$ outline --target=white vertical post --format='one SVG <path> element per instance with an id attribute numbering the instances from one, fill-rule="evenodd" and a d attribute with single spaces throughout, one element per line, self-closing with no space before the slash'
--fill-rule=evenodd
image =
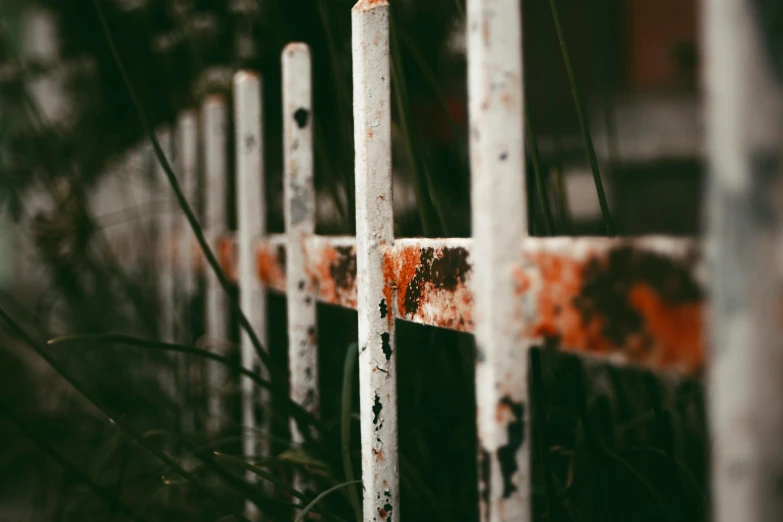
<path id="1" fill-rule="evenodd" d="M 393 244 L 390 71 L 389 52 L 389 3 L 385 0 L 361 0 L 352 8 L 352 33 L 356 202 L 359 363 L 361 423 L 362 475 L 364 493 L 363 510 L 365 521 L 396 519 L 399 515 L 399 476 L 397 414 L 396 351 L 394 329 L 394 299 L 387 300 L 383 269 L 384 250 Z"/>
<path id="2" fill-rule="evenodd" d="M 220 95 L 211 95 L 203 102 L 202 111 L 205 175 L 205 234 L 210 246 L 216 253 L 219 249 L 219 240 L 227 230 L 227 110 L 225 98 Z M 220 354 L 225 355 L 228 333 L 228 299 L 215 274 L 210 270 L 206 270 L 206 337 L 211 349 Z M 225 414 L 223 404 L 223 391 L 227 382 L 227 372 L 223 366 L 213 361 L 208 361 L 206 366 L 207 370 L 207 429 L 211 436 L 217 435 L 224 428 Z"/>
<path id="3" fill-rule="evenodd" d="M 237 181 L 237 200 L 238 222 L 237 239 L 238 261 L 238 279 L 241 307 L 262 344 L 267 345 L 267 304 L 266 293 L 258 278 L 256 268 L 256 242 L 266 231 L 262 121 L 262 90 L 261 79 L 255 72 L 241 71 L 234 75 L 234 105 Z M 242 378 L 242 418 L 245 456 L 251 459 L 256 456 L 268 457 L 269 415 L 269 398 L 267 390 L 261 388 L 258 393 L 253 383 L 249 378 Z M 266 368 L 258 364 L 254 346 L 246 332 L 241 333 L 241 362 L 244 367 L 251 370 L 259 367 L 263 377 L 268 378 Z M 260 443 L 256 431 L 255 407 L 259 401 L 264 418 L 259 419 Z M 255 505 L 249 502 L 246 506 L 247 514 L 252 518 L 257 515 Z M 247 481 L 255 482 L 256 474 L 247 472 Z"/>
<path id="4" fill-rule="evenodd" d="M 482 521 L 529 521 L 531 516 L 530 497 L 529 426 L 527 347 L 518 340 L 520 307 L 514 293 L 512 266 L 518 257 L 522 241 L 527 234 L 523 117 L 522 26 L 520 0 L 468 0 L 468 72 L 472 195 L 473 279 L 476 348 L 477 352 L 476 383 L 478 435 L 479 440 L 480 508 Z"/>
<path id="5" fill-rule="evenodd" d="M 178 301 L 176 307 L 178 318 L 178 341 L 190 344 L 194 339 L 191 329 L 193 325 L 192 304 L 196 294 L 197 280 L 193 256 L 195 239 L 184 212 L 178 211 L 177 242 Z M 198 151 L 198 119 L 196 111 L 186 110 L 180 116 L 177 123 L 177 141 L 176 152 L 177 170 L 185 197 L 193 210 L 198 211 L 198 178 L 197 173 Z M 189 434 L 194 428 L 193 412 L 190 406 L 192 400 L 190 360 L 187 354 L 181 354 L 178 367 L 182 385 L 181 392 L 185 399 L 186 411 L 183 412 L 183 430 Z"/>
<path id="6" fill-rule="evenodd" d="M 287 241 L 286 263 L 287 285 L 288 348 L 291 398 L 311 413 L 317 414 L 319 409 L 318 378 L 318 353 L 316 335 L 316 290 L 305 269 L 305 245 L 307 237 L 315 234 L 315 198 L 313 177 L 312 102 L 311 87 L 311 64 L 309 48 L 303 43 L 292 43 L 285 47 L 282 58 L 283 92 L 284 172 L 284 204 Z M 291 425 L 292 441 L 299 444 L 305 440 L 292 418 Z M 300 491 L 308 488 L 301 474 L 297 473 L 293 486 Z"/>
<path id="7" fill-rule="evenodd" d="M 713 516 L 717 522 L 762 522 L 783 520 L 783 409 L 780 402 L 783 391 L 783 182 L 783 52 L 776 42 L 776 26 L 767 24 L 774 4 L 749 0 L 707 0 L 704 5 L 708 147 L 710 157 L 708 254 L 711 258 L 712 286 L 709 325 L 711 352 L 709 360 L 709 406 L 712 449 Z"/>
<path id="8" fill-rule="evenodd" d="M 172 250 L 174 246 L 174 200 L 164 169 L 158 158 L 154 156 L 154 178 L 152 182 L 156 192 L 150 195 L 156 203 L 154 222 L 156 231 L 156 266 L 158 299 L 159 339 L 165 342 L 174 342 L 174 271 Z M 163 366 L 159 374 L 161 388 L 167 395 L 166 399 L 177 401 L 178 399 L 173 360 L 168 354 L 163 354 Z M 167 160 L 171 164 L 172 152 L 172 137 L 170 129 L 163 127 L 157 133 L 157 138 Z"/>
<path id="9" fill-rule="evenodd" d="M 157 263 L 159 316 L 159 337 L 166 342 L 174 342 L 174 268 L 173 263 L 174 233 L 174 199 L 163 167 L 156 156 L 155 161 L 155 178 L 153 183 L 157 190 L 152 196 L 156 201 Z M 157 132 L 157 138 L 166 157 L 170 164 L 172 160 L 172 137 L 169 128 L 163 128 Z"/>

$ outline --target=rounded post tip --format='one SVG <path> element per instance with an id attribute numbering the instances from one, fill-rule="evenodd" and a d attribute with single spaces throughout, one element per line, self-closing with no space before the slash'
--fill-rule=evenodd
<path id="1" fill-rule="evenodd" d="M 292 42 L 284 46 L 283 53 L 291 55 L 299 53 L 309 53 L 309 47 L 306 43 L 300 42 Z"/>
<path id="2" fill-rule="evenodd" d="M 244 83 L 251 82 L 257 82 L 260 78 L 259 74 L 253 71 L 247 70 L 240 70 L 235 73 L 233 81 L 235 85 L 240 85 Z"/>
<path id="3" fill-rule="evenodd" d="M 388 7 L 389 5 L 388 0 L 360 0 L 353 6 L 352 10 L 359 13 L 369 11 L 376 8 L 383 7 Z"/>

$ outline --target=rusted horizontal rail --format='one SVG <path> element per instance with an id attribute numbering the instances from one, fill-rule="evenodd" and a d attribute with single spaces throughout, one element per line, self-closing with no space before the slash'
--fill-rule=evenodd
<path id="1" fill-rule="evenodd" d="M 702 317 L 706 276 L 698 242 L 692 239 L 653 236 L 627 239 L 597 238 L 528 238 L 520 249 L 519 262 L 512 268 L 519 305 L 518 335 L 544 346 L 606 359 L 617 364 L 633 364 L 652 369 L 691 374 L 700 373 L 705 363 Z M 379 305 L 378 313 L 421 324 L 472 333 L 474 328 L 471 282 L 472 239 L 411 239 L 398 239 L 385 253 L 384 269 L 388 290 L 385 310 Z M 312 236 L 306 242 L 306 271 L 310 278 L 299 285 L 312 285 L 320 302 L 356 309 L 357 299 L 355 238 Z M 257 243 L 257 270 L 259 278 L 270 291 L 286 293 L 286 241 L 284 235 L 272 235 Z M 232 278 L 236 276 L 234 238 L 224 237 L 220 251 L 221 264 Z M 392 288 L 398 291 L 392 304 Z"/>

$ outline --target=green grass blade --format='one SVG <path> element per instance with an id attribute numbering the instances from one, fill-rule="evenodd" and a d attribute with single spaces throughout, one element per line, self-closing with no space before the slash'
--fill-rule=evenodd
<path id="1" fill-rule="evenodd" d="M 610 450 L 603 448 L 603 452 L 606 457 L 615 462 L 631 474 L 642 487 L 647 491 L 657 504 L 662 514 L 664 515 L 666 519 L 671 520 L 671 517 L 666 508 L 666 504 L 656 490 L 634 466 L 617 454 Z"/>
<path id="2" fill-rule="evenodd" d="M 533 167 L 539 202 L 544 213 L 545 217 L 546 235 L 556 235 L 557 231 L 554 222 L 549 200 L 544 183 L 540 158 L 536 134 L 532 124 L 528 107 L 525 107 L 525 118 L 527 142 L 531 156 Z"/>
<path id="3" fill-rule="evenodd" d="M 354 369 L 358 355 L 358 344 L 355 342 L 349 345 L 346 352 L 344 367 L 342 388 L 341 419 L 341 449 L 344 474 L 347 482 L 354 482 L 354 477 L 353 468 L 351 460 L 351 424 L 352 402 L 353 380 Z M 362 518 L 361 508 L 358 496 L 355 488 L 349 487 L 348 492 L 351 504 L 354 510 L 357 522 L 361 522 Z"/>
<path id="4" fill-rule="evenodd" d="M 390 16 L 391 29 L 390 34 L 392 87 L 396 102 L 400 128 L 403 135 L 408 156 L 413 180 L 413 185 L 424 235 L 432 238 L 436 232 L 436 225 L 433 220 L 432 195 L 429 188 L 431 185 L 426 178 L 421 167 L 421 159 L 414 143 L 413 131 L 409 123 L 409 113 L 404 71 L 397 36 L 397 26 L 393 12 Z"/>
<path id="5" fill-rule="evenodd" d="M 83 483 L 94 493 L 100 498 L 106 502 L 113 511 L 119 511 L 132 517 L 132 519 L 145 522 L 144 518 L 133 514 L 131 510 L 120 502 L 116 497 L 97 484 L 89 477 L 63 456 L 43 439 L 15 412 L 5 404 L 0 401 L 0 412 L 11 420 L 25 436 L 35 443 L 38 447 L 59 465 L 69 474 Z"/>
<path id="6" fill-rule="evenodd" d="M 302 493 L 294 489 L 288 484 L 279 479 L 272 474 L 266 471 L 260 467 L 252 464 L 238 457 L 233 456 L 217 452 L 212 453 L 215 458 L 228 464 L 236 466 L 244 471 L 248 471 L 271 483 L 301 500 L 306 501 L 307 497 Z"/>
<path id="7" fill-rule="evenodd" d="M 308 513 L 324 498 L 331 493 L 335 491 L 344 487 L 350 486 L 354 484 L 361 483 L 361 480 L 354 480 L 352 481 L 344 482 L 330 488 L 326 490 L 320 494 L 308 504 L 304 507 L 295 520 L 295 522 L 301 522 Z"/>
<path id="8" fill-rule="evenodd" d="M 605 229 L 608 236 L 615 236 L 615 231 L 613 222 L 605 194 L 596 155 L 575 77 L 561 22 L 556 0 L 549 0 L 550 5 L 563 60 L 568 78 L 584 144 L 594 179 Z"/>
<path id="9" fill-rule="evenodd" d="M 6 325 L 9 331 L 23 341 L 61 377 L 90 403 L 108 418 L 113 420 L 116 426 L 150 453 L 173 469 L 178 474 L 184 478 L 197 490 L 202 494 L 211 499 L 218 505 L 224 505 L 223 500 L 216 495 L 194 475 L 186 470 L 167 454 L 152 445 L 120 417 L 116 415 L 78 381 L 31 336 L 10 316 L 0 307 L 0 318 Z M 250 522 L 247 518 L 235 512 L 231 508 L 227 508 L 226 512 L 234 514 L 236 518 Z"/>
<path id="10" fill-rule="evenodd" d="M 289 409 L 291 414 L 297 421 L 311 426 L 321 432 L 322 424 L 313 416 L 289 397 L 287 392 L 274 386 L 271 382 L 262 378 L 255 372 L 246 368 L 227 357 L 221 356 L 210 351 L 184 345 L 148 340 L 120 334 L 70 334 L 51 339 L 46 343 L 53 346 L 78 344 L 82 342 L 87 343 L 106 343 L 108 347 L 116 343 L 148 349 L 184 353 L 216 361 L 250 379 L 257 385 L 276 393 Z M 309 429 L 304 431 L 309 433 Z"/>

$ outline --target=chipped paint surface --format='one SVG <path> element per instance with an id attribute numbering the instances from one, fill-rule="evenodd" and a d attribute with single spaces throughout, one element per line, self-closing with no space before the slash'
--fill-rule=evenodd
<path id="1" fill-rule="evenodd" d="M 412 239 L 403 239 L 395 242 L 394 247 L 387 250 L 384 262 L 384 273 L 387 285 L 385 302 L 392 303 L 392 290 L 396 289 L 396 311 L 398 317 L 415 322 L 455 330 L 469 332 L 473 330 L 473 297 L 470 287 L 471 266 L 469 256 L 471 240 L 459 239 L 433 240 Z"/>
<path id="2" fill-rule="evenodd" d="M 288 359 L 290 382 L 290 398 L 316 417 L 320 409 L 316 308 L 316 296 L 306 269 L 306 239 L 315 233 L 315 189 L 313 181 L 313 160 L 311 62 L 309 46 L 301 43 L 291 43 L 285 47 L 282 54 L 283 89 L 284 193 L 284 213 L 287 243 L 286 248 L 286 298 L 288 330 Z M 302 471 L 295 471 L 293 487 L 299 491 L 312 490 L 314 485 Z M 290 425 L 293 444 L 301 444 L 306 440 L 295 421 L 291 419 Z"/>
<path id="3" fill-rule="evenodd" d="M 515 268 L 516 293 L 524 301 L 524 320 L 520 320 L 519 338 L 531 339 L 545 346 L 573 352 L 607 358 L 618 363 L 629 363 L 652 369 L 692 373 L 700 371 L 705 363 L 705 351 L 702 333 L 703 294 L 702 285 L 696 278 L 698 257 L 692 243 L 666 238 L 650 238 L 643 240 L 606 240 L 566 238 L 552 238 L 529 242 L 520 265 Z"/>
<path id="4" fill-rule="evenodd" d="M 268 238 L 257 242 L 256 253 L 256 262 L 257 274 L 259 278 L 268 289 L 280 292 L 285 293 L 286 287 L 285 267 L 286 255 L 286 241 L 285 236 L 279 235 L 273 235 Z"/>
<path id="5" fill-rule="evenodd" d="M 357 272 L 356 243 L 353 238 L 337 238 L 311 237 L 307 244 L 308 261 L 307 266 L 307 273 L 317 289 L 318 299 L 323 302 L 350 308 L 357 308 L 357 293 L 356 276 Z"/>
<path id="6" fill-rule="evenodd" d="M 396 352 L 394 322 L 388 312 L 383 315 L 381 304 L 387 300 L 384 261 L 386 248 L 393 244 L 391 105 L 389 45 L 389 6 L 385 0 L 361 0 L 352 10 L 353 97 L 356 205 L 356 264 L 362 465 L 364 522 L 393 521 L 399 512 L 399 469 L 397 419 Z M 330 254 L 324 258 L 330 267 L 350 266 L 351 251 L 343 250 L 339 262 Z M 335 290 L 348 284 L 348 278 L 341 284 L 340 277 L 349 272 L 335 272 Z"/>
<path id="7" fill-rule="evenodd" d="M 525 177 L 522 65 L 522 25 L 521 3 L 517 0 L 467 0 L 468 103 L 470 126 L 471 213 L 474 254 L 471 287 L 473 291 L 473 317 L 477 352 L 475 376 L 479 454 L 485 457 L 480 464 L 486 468 L 479 481 L 481 520 L 485 522 L 528 522 L 531 518 L 531 491 L 529 438 L 518 432 L 526 426 L 528 394 L 527 383 L 528 343 L 515 335 L 521 305 L 514 291 L 512 267 L 519 255 L 513 247 L 527 240 L 527 203 Z M 495 415 L 500 404 L 512 404 L 519 415 Z"/>
<path id="8" fill-rule="evenodd" d="M 693 240 L 663 237 L 645 237 L 628 239 L 562 238 L 527 238 L 511 270 L 514 292 L 522 306 L 514 323 L 518 326 L 515 336 L 543 346 L 606 359 L 612 362 L 678 373 L 697 374 L 703 369 L 706 357 L 703 326 L 700 318 L 704 311 L 706 274 L 698 243 Z M 383 300 L 375 305 L 380 317 L 389 321 L 393 317 L 422 324 L 472 333 L 474 328 L 472 239 L 405 238 L 385 249 L 383 268 L 385 285 Z M 350 237 L 308 236 L 306 243 L 307 284 L 317 289 L 317 301 L 353 309 L 357 308 L 356 255 L 355 240 Z M 259 278 L 274 291 L 286 292 L 284 236 L 273 236 L 257 243 Z"/>

